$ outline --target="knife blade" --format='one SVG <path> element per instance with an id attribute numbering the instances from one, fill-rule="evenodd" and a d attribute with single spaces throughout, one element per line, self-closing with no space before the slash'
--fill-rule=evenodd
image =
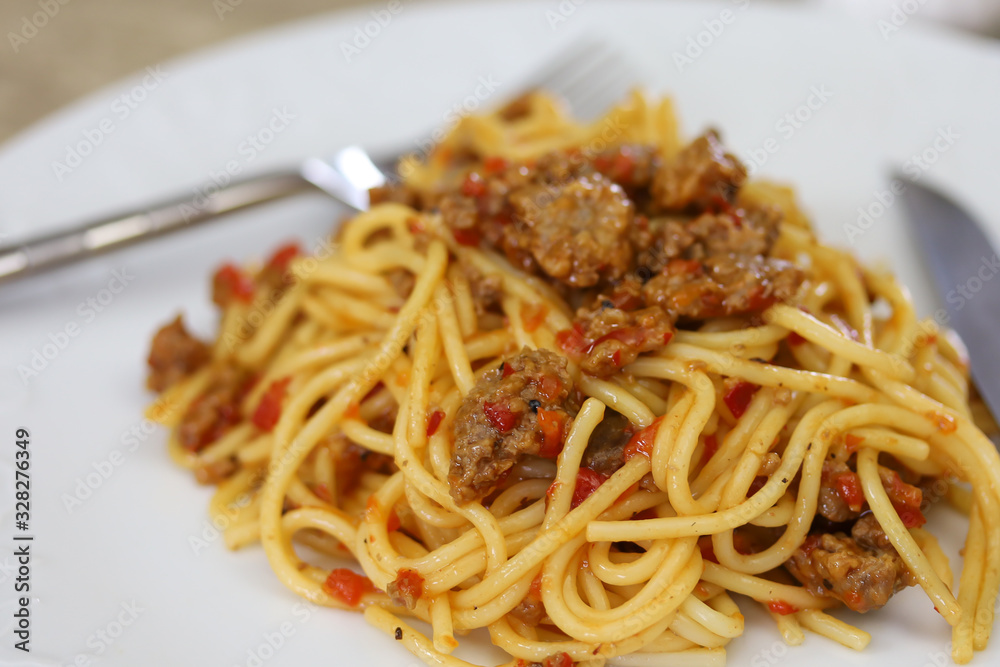
<path id="1" fill-rule="evenodd" d="M 994 416 L 1000 415 L 1000 301 L 1000 260 L 993 245 L 979 224 L 954 201 L 926 185 L 899 176 L 906 187 L 901 196 L 910 222 L 925 258 L 938 294 L 948 315 L 948 320 L 940 323 L 956 330 L 969 351 L 972 376 L 982 396 Z"/>

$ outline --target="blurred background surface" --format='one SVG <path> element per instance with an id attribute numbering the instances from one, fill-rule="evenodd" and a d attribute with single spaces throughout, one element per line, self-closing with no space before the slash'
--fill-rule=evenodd
<path id="1" fill-rule="evenodd" d="M 41 118 L 80 97 L 144 67 L 251 32 L 328 11 L 367 5 L 376 8 L 386 5 L 387 0 L 1 0 L 0 5 L 0 27 L 4 36 L 0 49 L 0 143 Z M 894 12 L 913 14 L 916 20 L 944 22 L 963 30 L 994 37 L 1000 35 L 1000 0 L 731 0 L 738 3 L 767 1 L 785 4 L 811 4 L 836 7 L 876 26 L 878 20 L 891 20 Z M 580 4 L 587 0 L 539 0 L 539 6 L 559 7 L 560 1 Z M 413 5 L 421 0 L 402 0 Z"/>

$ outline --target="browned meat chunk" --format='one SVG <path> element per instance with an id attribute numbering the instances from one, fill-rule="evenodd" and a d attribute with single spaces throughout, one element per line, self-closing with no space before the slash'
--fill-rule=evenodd
<path id="1" fill-rule="evenodd" d="M 884 549 L 871 547 L 876 545 L 866 541 L 863 546 L 858 540 L 873 537 L 867 522 L 856 537 L 849 537 L 839 534 L 811 535 L 785 564 L 786 569 L 812 593 L 816 595 L 833 597 L 842 601 L 852 610 L 863 613 L 884 606 L 892 595 L 905 587 L 916 583 L 897 552 L 890 546 Z"/>
<path id="2" fill-rule="evenodd" d="M 715 206 L 720 202 L 731 201 L 735 192 L 746 180 L 746 170 L 736 158 L 725 151 L 715 131 L 709 131 L 684 148 L 673 161 L 665 164 L 658 170 L 653 180 L 651 191 L 654 200 L 663 210 L 680 211 L 691 208 L 701 210 Z"/>
<path id="3" fill-rule="evenodd" d="M 892 545 L 884 531 L 873 514 L 869 512 L 862 516 L 856 521 L 851 529 L 851 536 L 861 548 L 873 551 L 885 551 L 893 549 Z"/>
<path id="4" fill-rule="evenodd" d="M 612 280 L 620 277 L 629 269 L 633 253 L 628 237 L 628 229 L 633 217 L 633 207 L 621 187 L 597 174 L 578 178 L 560 186 L 527 186 L 510 195 L 515 215 L 515 223 L 505 228 L 504 249 L 513 258 L 529 253 L 546 274 L 572 287 L 587 287 L 595 285 L 601 279 Z M 557 189 L 553 194 L 548 193 L 552 187 Z"/>
<path id="5" fill-rule="evenodd" d="M 612 181 L 617 183 L 630 192 L 643 188 L 648 188 L 659 165 L 659 156 L 652 146 L 627 144 L 606 149 L 594 157 L 592 161 L 593 167 Z"/>
<path id="6" fill-rule="evenodd" d="M 460 407 L 453 422 L 454 442 L 449 474 L 450 493 L 457 503 L 484 498 L 495 489 L 514 465 L 526 454 L 540 454 L 547 436 L 562 428 L 569 416 L 565 406 L 572 385 L 565 359 L 547 350 L 530 350 L 526 348 L 503 364 L 501 368 L 486 373 L 469 393 Z M 545 424 L 540 424 L 540 416 L 545 418 Z M 562 436 L 559 432 L 558 437 L 561 446 Z"/>
<path id="7" fill-rule="evenodd" d="M 147 379 L 147 386 L 154 391 L 161 392 L 203 366 L 210 359 L 210 350 L 207 345 L 190 335 L 183 323 L 182 317 L 178 316 L 170 323 L 161 328 L 154 336 L 148 358 L 150 373 Z"/>
<path id="8" fill-rule="evenodd" d="M 252 384 L 250 376 L 246 371 L 230 366 L 223 366 L 216 373 L 205 392 L 192 402 L 182 419 L 178 429 L 179 438 L 182 446 L 193 451 L 198 451 L 218 439 L 231 427 L 241 420 L 240 404 Z"/>
<path id="9" fill-rule="evenodd" d="M 648 306 L 659 305 L 674 317 L 696 320 L 759 312 L 777 302 L 789 301 L 796 294 L 803 278 L 803 272 L 792 263 L 777 259 L 760 257 L 722 256 L 710 256 L 703 261 L 674 259 L 669 262 L 661 274 L 651 279 L 643 288 L 643 296 Z"/>
<path id="10" fill-rule="evenodd" d="M 616 411 L 606 410 L 604 417 L 592 433 L 581 463 L 581 467 L 590 469 L 609 477 L 625 464 L 624 452 L 625 447 L 633 433 L 633 429 L 628 419 Z"/>
<path id="11" fill-rule="evenodd" d="M 641 353 L 659 349 L 671 340 L 675 329 L 670 318 L 662 308 L 654 307 L 628 311 L 611 306 L 612 301 L 606 299 L 593 311 L 580 310 L 573 329 L 558 333 L 557 340 L 562 348 L 585 372 L 599 376 L 606 376 L 614 373 L 635 360 Z"/>
<path id="12" fill-rule="evenodd" d="M 535 627 L 545 618 L 546 612 L 544 605 L 539 597 L 530 593 L 515 608 L 511 610 L 510 614 L 530 626 Z"/>
<path id="13" fill-rule="evenodd" d="M 841 494 L 837 481 L 839 476 L 853 473 L 847 465 L 840 461 L 829 460 L 824 462 L 823 467 L 817 507 L 817 513 L 828 520 L 835 523 L 841 523 L 856 519 L 859 515 L 861 507 L 853 511 Z"/>

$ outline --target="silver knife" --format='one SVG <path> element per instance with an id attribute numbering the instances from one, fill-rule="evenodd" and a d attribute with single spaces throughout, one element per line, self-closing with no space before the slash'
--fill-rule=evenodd
<path id="1" fill-rule="evenodd" d="M 959 334 L 969 351 L 973 378 L 979 391 L 994 416 L 1000 415 L 1000 275 L 1000 260 L 994 247 L 979 225 L 962 208 L 940 193 L 922 184 L 898 177 L 906 185 L 901 197 L 924 254 L 939 296 L 949 316 L 947 325 Z"/>

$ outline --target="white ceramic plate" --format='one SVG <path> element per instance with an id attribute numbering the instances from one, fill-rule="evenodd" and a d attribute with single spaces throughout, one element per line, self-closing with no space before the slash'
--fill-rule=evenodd
<path id="1" fill-rule="evenodd" d="M 162 67 L 157 77 L 140 74 L 44 120 L 0 150 L 0 232 L 8 239 L 203 186 L 232 161 L 245 173 L 285 164 L 355 141 L 375 149 L 407 146 L 475 93 L 481 77 L 496 83 L 485 104 L 503 99 L 534 66 L 582 35 L 600 35 L 636 62 L 640 84 L 674 94 L 687 135 L 714 124 L 740 156 L 763 162 L 758 173 L 797 183 L 801 198 L 829 243 L 855 246 L 864 257 L 889 261 L 913 290 L 924 314 L 935 304 L 897 206 L 888 206 L 858 238 L 849 238 L 860 207 L 878 213 L 878 194 L 888 187 L 887 169 L 917 154 L 932 162 L 924 177 L 944 187 L 1000 235 L 1000 190 L 996 183 L 1000 137 L 994 123 L 1000 100 L 1000 49 L 994 44 L 926 29 L 915 17 L 885 38 L 876 23 L 855 24 L 833 15 L 740 2 L 712 4 L 577 3 L 553 2 L 403 7 L 376 31 L 369 10 L 339 14 L 263 33 Z M 206 337 L 215 327 L 206 279 L 221 261 L 261 256 L 279 241 L 294 237 L 312 244 L 346 211 L 319 196 L 306 196 L 0 289 L 0 514 L 1 658 L 7 664 L 68 665 L 416 665 L 405 650 L 366 625 L 360 616 L 329 610 L 304 611 L 273 576 L 259 548 L 229 554 L 205 521 L 209 492 L 168 461 L 162 433 L 143 431 L 145 355 L 151 332 L 181 309 Z M 771 622 L 748 606 L 748 632 L 729 647 L 732 665 L 941 665 L 950 632 L 920 590 L 909 589 L 882 611 L 856 620 L 875 636 L 868 650 L 857 654 L 813 635 L 799 648 L 785 651 Z M 17 427 L 31 430 L 31 655 L 12 649 L 14 439 Z M 953 516 L 939 511 L 934 524 L 955 560 L 964 525 Z M 276 111 L 294 117 L 259 151 L 247 141 L 271 123 Z M 344 50 L 366 26 L 376 36 L 348 61 Z M 977 664 L 1000 662 L 998 640 Z M 23 378 L 18 369 L 34 362 L 39 374 Z M 691 41 L 691 63 L 676 64 Z M 765 143 L 777 151 L 761 160 Z"/>

